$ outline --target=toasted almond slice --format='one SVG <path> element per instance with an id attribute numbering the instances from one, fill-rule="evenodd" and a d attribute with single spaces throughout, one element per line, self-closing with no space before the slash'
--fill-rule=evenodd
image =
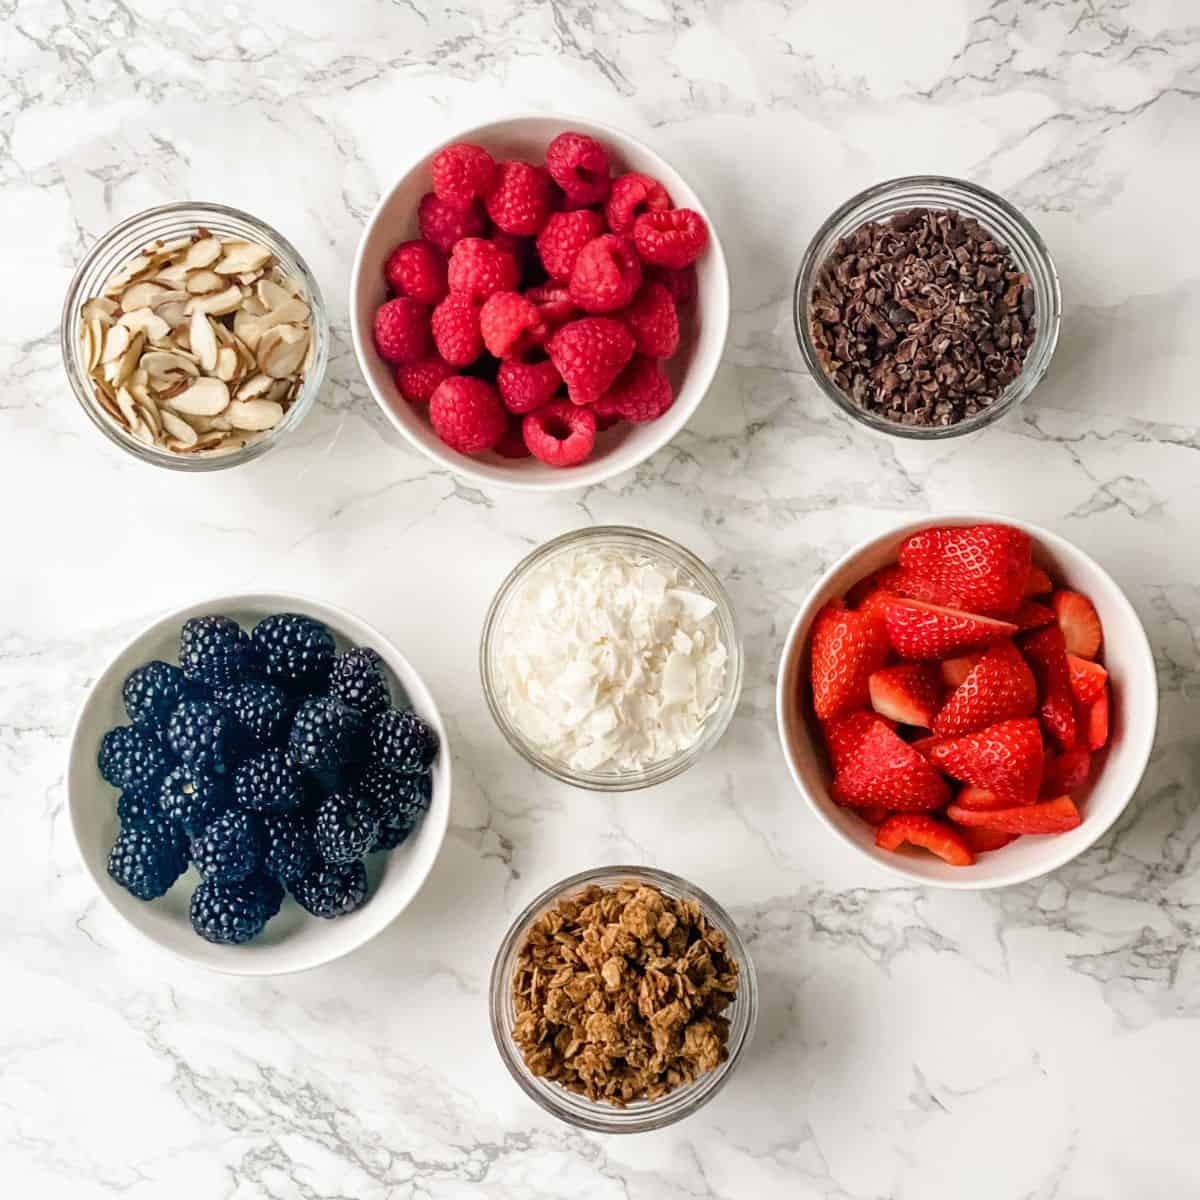
<path id="1" fill-rule="evenodd" d="M 308 334 L 306 329 L 292 325 L 281 325 L 264 333 L 260 341 L 256 355 L 258 364 L 261 370 L 277 379 L 286 378 L 296 373 L 302 363 L 307 347 Z"/>
<path id="2" fill-rule="evenodd" d="M 315 336 L 309 335 L 305 356 L 301 368 L 302 375 L 307 375 L 311 373 L 314 367 L 316 358 L 316 349 L 317 345 Z"/>
<path id="3" fill-rule="evenodd" d="M 292 382 L 286 379 L 283 379 L 274 381 L 271 388 L 266 394 L 266 398 L 282 405 L 283 405 L 289 394 L 292 388 Z"/>
<path id="4" fill-rule="evenodd" d="M 156 261 L 151 255 L 137 254 L 111 274 L 103 290 L 104 295 L 111 298 L 117 296 L 139 277 L 154 269 Z"/>
<path id="5" fill-rule="evenodd" d="M 282 419 L 283 409 L 278 403 L 265 399 L 254 399 L 245 401 L 234 400 L 230 404 L 226 414 L 235 429 L 262 431 L 272 428 Z"/>
<path id="6" fill-rule="evenodd" d="M 238 367 L 238 356 L 236 350 L 231 346 L 222 346 L 218 351 L 215 366 L 215 373 L 217 377 L 227 383 L 231 382 L 234 378 Z"/>
<path id="7" fill-rule="evenodd" d="M 153 308 L 157 302 L 161 302 L 168 289 L 157 283 L 146 281 L 133 284 L 121 294 L 121 307 L 124 312 L 130 312 L 145 307 Z"/>
<path id="8" fill-rule="evenodd" d="M 183 263 L 173 263 L 167 266 L 160 268 L 154 277 L 154 281 L 174 290 L 183 288 L 188 273 L 187 269 Z"/>
<path id="9" fill-rule="evenodd" d="M 261 273 L 256 271 L 239 273 L 236 278 L 240 284 L 246 287 L 253 287 L 261 277 Z"/>
<path id="10" fill-rule="evenodd" d="M 167 241 L 157 241 L 155 251 L 156 257 L 170 258 L 191 246 L 195 240 L 195 234 L 186 234 Z"/>
<path id="11" fill-rule="evenodd" d="M 236 400 L 241 401 L 247 401 L 268 392 L 272 387 L 274 382 L 269 375 L 260 373 L 253 376 L 240 386 L 236 394 Z"/>
<path id="12" fill-rule="evenodd" d="M 212 236 L 208 236 L 192 243 L 183 261 L 183 266 L 190 271 L 209 267 L 221 257 L 222 249 L 220 240 Z"/>
<path id="13" fill-rule="evenodd" d="M 257 317 L 249 311 L 249 300 L 234 314 L 233 331 L 245 344 L 252 351 L 256 349 L 260 336 Z"/>
<path id="14" fill-rule="evenodd" d="M 145 333 L 140 330 L 133 332 L 128 346 L 124 353 L 113 366 L 112 382 L 117 386 L 125 384 L 138 366 L 146 340 Z"/>
<path id="15" fill-rule="evenodd" d="M 193 452 L 206 450 L 217 445 L 225 440 L 227 436 L 226 432 L 218 431 L 212 431 L 198 437 L 196 443 L 190 448 Z"/>
<path id="16" fill-rule="evenodd" d="M 256 292 L 246 298 L 243 305 L 243 310 L 256 318 L 262 317 L 270 310 L 270 306 L 264 304 Z"/>
<path id="17" fill-rule="evenodd" d="M 169 404 L 176 412 L 207 416 L 214 416 L 224 410 L 230 402 L 228 387 L 223 381 L 210 377 L 202 377 L 193 381 L 186 390 L 171 398 Z"/>
<path id="18" fill-rule="evenodd" d="M 210 315 L 225 315 L 238 309 L 242 302 L 243 296 L 241 289 L 236 285 L 232 285 L 223 291 L 208 295 L 193 297 L 187 306 L 190 312 L 200 311 Z"/>
<path id="19" fill-rule="evenodd" d="M 162 305 L 155 311 L 168 325 L 172 329 L 185 324 L 188 319 L 186 302 L 174 301 Z"/>
<path id="20" fill-rule="evenodd" d="M 189 295 L 204 295 L 221 291 L 228 283 L 222 276 L 211 270 L 198 270 L 188 273 L 184 285 Z"/>
<path id="21" fill-rule="evenodd" d="M 160 379 L 170 375 L 181 374 L 192 377 L 199 374 L 197 366 L 190 356 L 177 351 L 155 350 L 144 355 L 139 365 L 147 371 L 151 384 L 155 383 L 156 378 Z"/>
<path id="22" fill-rule="evenodd" d="M 164 409 L 161 414 L 163 427 L 167 434 L 186 447 L 190 447 L 196 443 L 198 435 L 191 425 L 168 409 Z"/>
<path id="23" fill-rule="evenodd" d="M 189 342 L 191 351 L 196 354 L 202 371 L 211 372 L 216 367 L 218 354 L 218 343 L 209 319 L 203 312 L 192 312 L 189 328 Z"/>
<path id="24" fill-rule="evenodd" d="M 104 386 L 97 382 L 95 393 L 96 399 L 105 412 L 119 424 L 124 425 L 124 419 L 113 397 Z"/>
<path id="25" fill-rule="evenodd" d="M 134 400 L 126 387 L 118 387 L 116 394 L 117 405 L 126 421 L 131 428 L 138 422 L 138 417 Z"/>
<path id="26" fill-rule="evenodd" d="M 262 304 L 264 312 L 282 307 L 292 299 L 292 294 L 271 278 L 261 278 L 256 285 L 256 292 L 258 300 Z"/>
<path id="27" fill-rule="evenodd" d="M 302 300 L 291 298 L 284 304 L 272 310 L 257 320 L 257 325 L 260 336 L 270 329 L 283 324 L 305 323 L 309 317 L 309 310 Z"/>
<path id="28" fill-rule="evenodd" d="M 178 287 L 168 289 L 162 294 L 156 297 L 152 306 L 157 311 L 166 306 L 173 303 L 186 302 L 190 299 L 190 294 L 183 288 L 182 281 Z"/>
<path id="29" fill-rule="evenodd" d="M 130 427 L 130 432 L 136 439 L 147 445 L 155 445 L 156 440 L 153 433 L 144 420 L 138 417 Z"/>
<path id="30" fill-rule="evenodd" d="M 96 344 L 93 335 L 91 322 L 81 321 L 79 329 L 80 351 L 85 371 L 90 373 L 94 365 L 93 361 L 97 356 Z"/>
<path id="31" fill-rule="evenodd" d="M 138 404 L 135 409 L 140 419 L 144 421 L 151 430 L 157 442 L 162 433 L 161 418 L 158 409 Z"/>
<path id="32" fill-rule="evenodd" d="M 243 273 L 259 271 L 267 264 L 271 257 L 271 251 L 267 248 L 252 242 L 237 240 L 227 240 L 222 243 L 222 258 L 216 263 L 214 270 L 223 275 L 239 275 Z"/>
<path id="33" fill-rule="evenodd" d="M 94 297 L 84 303 L 81 310 L 82 319 L 89 322 L 94 319 L 99 319 L 105 324 L 111 324 L 116 318 L 120 312 L 120 305 L 114 300 L 104 297 Z"/>
<path id="34" fill-rule="evenodd" d="M 132 331 L 125 326 L 120 324 L 109 327 L 105 335 L 103 350 L 100 360 L 103 364 L 114 362 L 122 356 L 132 340 Z"/>
<path id="35" fill-rule="evenodd" d="M 151 340 L 164 338 L 170 334 L 171 326 L 157 314 L 152 308 L 146 307 L 123 313 L 119 323 L 127 327 L 132 331 L 140 329 Z"/>

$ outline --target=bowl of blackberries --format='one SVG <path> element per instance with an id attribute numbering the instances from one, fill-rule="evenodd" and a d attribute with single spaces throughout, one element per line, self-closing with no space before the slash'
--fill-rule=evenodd
<path id="1" fill-rule="evenodd" d="M 71 824 L 85 866 L 119 914 L 149 939 L 188 960 L 235 974 L 269 975 L 319 966 L 359 946 L 390 923 L 415 896 L 437 857 L 449 819 L 450 767 L 444 732 L 433 698 L 405 657 L 376 630 L 344 610 L 292 596 L 250 595 L 218 599 L 165 616 L 123 648 L 95 682 L 77 718 L 70 749 L 68 796 Z"/>

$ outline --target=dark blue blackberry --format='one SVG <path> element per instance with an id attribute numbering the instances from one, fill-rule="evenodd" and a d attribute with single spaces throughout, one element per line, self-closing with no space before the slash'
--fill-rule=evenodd
<path id="1" fill-rule="evenodd" d="M 237 945 L 249 942 L 261 932 L 268 918 L 268 909 L 259 879 L 255 878 L 237 881 L 224 881 L 213 878 L 203 880 L 193 892 L 190 905 L 190 917 L 193 928 L 202 937 L 215 944 Z"/>
<path id="2" fill-rule="evenodd" d="M 204 877 L 226 881 L 243 879 L 260 866 L 263 858 L 263 841 L 260 827 L 255 814 L 235 810 L 226 812 L 214 820 L 197 836 L 191 840 L 191 858 Z"/>
<path id="3" fill-rule="evenodd" d="M 312 915 L 324 918 L 333 918 L 350 913 L 360 907 L 366 898 L 367 879 L 365 866 L 361 859 L 349 863 L 339 864 L 322 863 L 312 869 L 290 889 L 297 902 Z"/>
<path id="4" fill-rule="evenodd" d="M 165 894 L 187 868 L 186 842 L 181 833 L 169 820 L 162 816 L 122 828 L 110 852 L 107 867 L 109 875 L 138 899 L 149 901 Z"/>
<path id="5" fill-rule="evenodd" d="M 259 900 L 263 910 L 265 921 L 268 921 L 279 913 L 285 893 L 284 885 L 276 878 L 262 871 L 256 871 L 243 882 L 253 890 Z"/>
<path id="6" fill-rule="evenodd" d="M 350 786 L 350 795 L 356 800 L 369 806 L 377 819 L 376 838 L 369 849 L 376 851 L 390 851 L 400 845 L 414 830 L 431 804 L 432 778 L 428 771 L 418 775 L 407 775 L 368 765 L 355 776 Z"/>
<path id="7" fill-rule="evenodd" d="M 245 680 L 228 688 L 220 689 L 214 694 L 213 700 L 234 717 L 248 745 L 263 749 L 281 745 L 286 741 L 292 713 L 292 704 L 285 692 L 276 686 L 256 680 Z"/>
<path id="8" fill-rule="evenodd" d="M 348 792 L 336 792 L 323 799 L 317 808 L 314 819 L 314 832 L 317 850 L 323 860 L 330 863 L 346 863 L 362 857 L 375 839 L 377 818 L 366 801 L 353 799 Z"/>
<path id="9" fill-rule="evenodd" d="M 214 820 L 229 809 L 231 802 L 228 785 L 224 778 L 199 769 L 188 763 L 181 763 L 171 770 L 162 781 L 160 793 L 161 810 L 190 837 L 196 837 Z"/>
<path id="10" fill-rule="evenodd" d="M 214 615 L 192 618 L 183 624 L 180 636 L 179 665 L 186 680 L 202 683 L 214 688 L 223 688 L 234 684 L 251 666 L 253 659 L 250 639 L 236 622 L 225 616 Z"/>
<path id="11" fill-rule="evenodd" d="M 261 820 L 265 849 L 263 870 L 290 886 L 306 874 L 318 860 L 308 815 L 297 812 L 266 813 Z"/>
<path id="12" fill-rule="evenodd" d="M 411 710 L 398 710 L 392 709 L 378 715 L 371 721 L 368 732 L 369 758 L 373 764 L 406 774 L 418 774 L 428 769 L 438 754 L 439 744 L 437 734 Z"/>
<path id="13" fill-rule="evenodd" d="M 169 766 L 169 757 L 161 739 L 151 730 L 137 726 L 119 726 L 107 732 L 102 738 L 96 763 L 103 778 L 118 789 L 133 786 L 148 787 L 156 784 Z"/>
<path id="14" fill-rule="evenodd" d="M 136 724 L 158 725 L 163 723 L 172 709 L 181 701 L 193 694 L 193 689 L 179 668 L 160 660 L 154 660 L 136 669 L 126 678 L 122 690 L 123 701 L 130 720 Z"/>
<path id="15" fill-rule="evenodd" d="M 239 806 L 263 812 L 288 810 L 298 808 L 306 797 L 305 776 L 301 769 L 289 763 L 282 751 L 276 749 L 266 751 L 242 762 L 234 772 L 233 783 L 235 800 Z"/>
<path id="16" fill-rule="evenodd" d="M 329 677 L 328 694 L 346 704 L 357 709 L 369 718 L 388 709 L 391 704 L 390 690 L 383 672 L 382 660 L 374 650 L 366 647 L 355 647 L 339 653 L 333 662 Z"/>
<path id="17" fill-rule="evenodd" d="M 251 639 L 259 669 L 267 680 L 298 693 L 309 693 L 322 689 L 327 681 L 336 650 L 333 637 L 325 626 L 311 618 L 295 613 L 282 613 L 266 617 L 254 627 Z"/>
<path id="18" fill-rule="evenodd" d="M 309 697 L 302 703 L 294 718 L 288 744 L 288 755 L 291 760 L 312 770 L 333 770 L 361 756 L 365 722 L 361 713 L 330 696 Z"/>
<path id="19" fill-rule="evenodd" d="M 221 775 L 230 769 L 238 748 L 238 730 L 235 720 L 215 702 L 204 700 L 186 700 L 177 706 L 170 714 L 166 728 L 166 740 L 171 751 L 183 762 L 199 770 Z"/>

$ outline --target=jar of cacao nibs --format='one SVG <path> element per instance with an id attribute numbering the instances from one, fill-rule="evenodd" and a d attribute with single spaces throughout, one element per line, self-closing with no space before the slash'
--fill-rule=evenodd
<path id="1" fill-rule="evenodd" d="M 1061 293 L 1057 273 L 1045 244 L 1030 222 L 1003 198 L 975 184 L 946 177 L 916 176 L 889 181 L 867 189 L 838 208 L 812 238 L 797 276 L 794 299 L 795 329 L 806 364 L 823 391 L 845 412 L 876 431 L 916 439 L 938 439 L 980 430 L 1017 406 L 1043 377 L 1054 351 L 1061 321 Z"/>

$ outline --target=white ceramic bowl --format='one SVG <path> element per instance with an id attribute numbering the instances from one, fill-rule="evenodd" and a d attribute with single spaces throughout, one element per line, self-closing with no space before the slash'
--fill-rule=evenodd
<path id="1" fill-rule="evenodd" d="M 356 253 L 350 288 L 352 340 L 361 370 L 379 406 L 396 429 L 434 462 L 480 484 L 548 493 L 594 485 L 632 469 L 669 442 L 688 421 L 707 393 L 722 355 L 730 318 L 730 288 L 725 256 L 712 218 L 681 174 L 640 140 L 609 126 L 573 117 L 519 116 L 463 131 L 439 143 L 405 169 L 379 202 L 366 227 Z M 430 166 L 433 155 L 447 143 L 465 141 L 481 144 L 496 157 L 543 162 L 546 147 L 555 136 L 568 128 L 589 134 L 606 144 L 619 171 L 632 170 L 648 173 L 664 184 L 676 206 L 700 211 L 709 226 L 710 241 L 697 265 L 698 297 L 688 313 L 681 314 L 681 346 L 667 367 L 678 397 L 673 406 L 661 419 L 643 424 L 623 424 L 598 436 L 595 452 L 583 465 L 555 469 L 533 458 L 510 460 L 491 453 L 477 458 L 460 454 L 440 442 L 424 411 L 415 410 L 398 392 L 391 366 L 379 357 L 373 344 L 373 313 L 387 297 L 383 266 L 397 243 L 417 236 L 417 201 L 431 189 Z"/>
<path id="2" fill-rule="evenodd" d="M 374 628 L 340 608 L 292 595 L 249 594 L 217 598 L 167 614 L 124 646 L 95 681 L 79 712 L 71 735 L 67 776 L 68 805 L 71 828 L 84 865 L 103 896 L 126 922 L 156 945 L 192 963 L 229 974 L 256 976 L 283 974 L 319 966 L 350 952 L 384 929 L 414 898 L 428 875 L 439 852 L 448 824 L 451 790 L 451 768 L 445 730 L 432 696 L 403 655 Z M 418 829 L 394 852 L 367 856 L 370 892 L 366 903 L 354 913 L 330 921 L 310 916 L 289 897 L 261 936 L 245 946 L 212 945 L 197 935 L 189 925 L 188 906 L 197 877 L 193 867 L 162 899 L 139 902 L 107 875 L 107 857 L 119 825 L 115 807 L 118 793 L 100 777 L 95 758 L 105 730 L 128 721 L 120 692 L 128 672 L 155 658 L 177 663 L 179 629 L 190 617 L 220 613 L 232 617 L 248 629 L 261 618 L 275 612 L 298 612 L 319 620 L 331 630 L 340 649 L 353 644 L 375 648 L 387 668 L 395 705 L 407 703 L 439 734 L 441 749 L 433 767 L 432 805 Z"/>
<path id="3" fill-rule="evenodd" d="M 1116 583 L 1092 558 L 1063 538 L 1047 530 L 1013 518 L 991 514 L 946 514 L 911 521 L 852 550 L 832 566 L 813 588 L 792 625 L 782 655 L 778 677 L 776 709 L 780 739 L 793 780 L 819 819 L 838 839 L 909 882 L 954 889 L 990 889 L 1023 882 L 1052 871 L 1082 853 L 1107 831 L 1130 801 L 1144 773 L 1154 740 L 1157 716 L 1157 685 L 1152 650 L 1137 614 Z M 1113 703 L 1109 744 L 1095 759 L 1088 790 L 1079 793 L 1084 820 L 1076 830 L 1053 836 L 1024 836 L 997 851 L 981 854 L 971 868 L 954 868 L 926 852 L 905 848 L 899 854 L 875 847 L 875 831 L 852 811 L 836 804 L 829 795 L 830 770 L 807 692 L 809 631 L 816 614 L 829 599 L 842 596 L 853 583 L 895 559 L 900 542 L 915 530 L 935 526 L 986 523 L 1004 523 L 1024 530 L 1033 538 L 1035 560 L 1049 571 L 1056 584 L 1082 592 L 1092 600 L 1103 624 L 1104 642 L 1101 658 L 1110 676 Z"/>

